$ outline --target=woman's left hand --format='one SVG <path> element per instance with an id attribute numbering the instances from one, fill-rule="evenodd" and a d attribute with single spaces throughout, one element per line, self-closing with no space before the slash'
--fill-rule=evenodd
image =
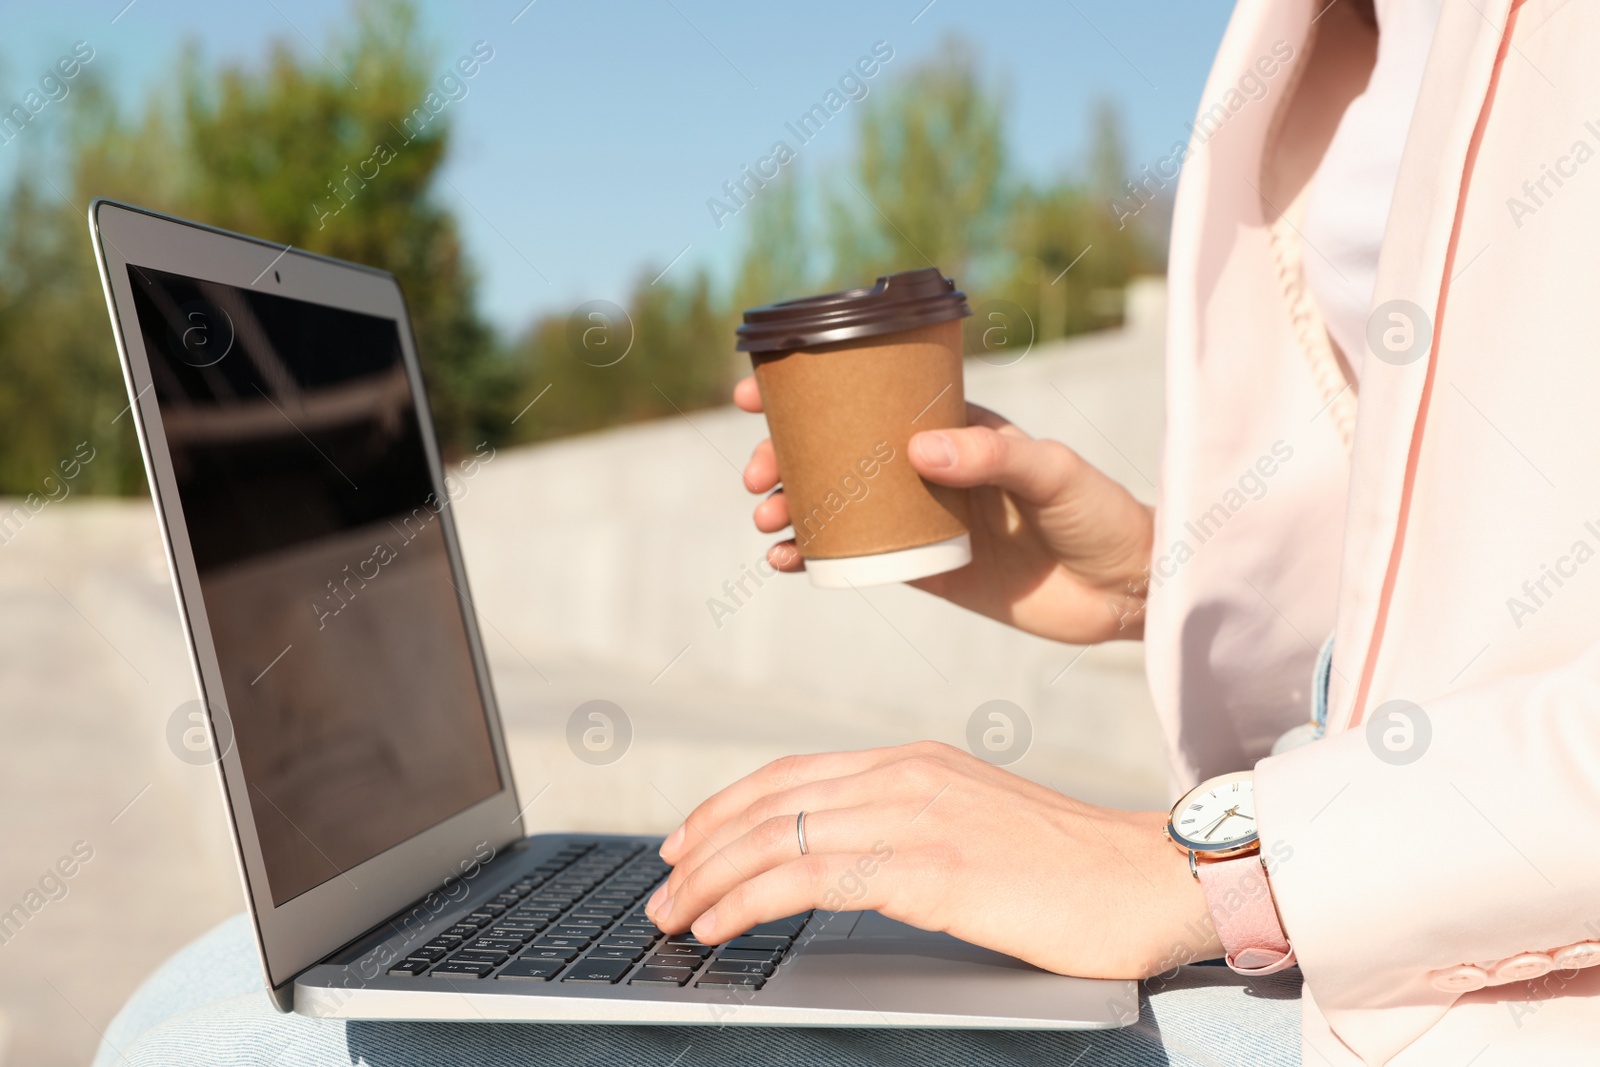
<path id="1" fill-rule="evenodd" d="M 1062 974 L 1102 978 L 1143 978 L 1186 962 L 1222 955 L 1200 888 L 1164 832 L 1165 813 L 1124 811 L 1087 805 L 940 743 L 922 742 L 895 748 L 782 758 L 707 799 L 664 842 L 660 854 L 675 870 L 646 906 L 655 923 L 670 934 L 689 930 L 709 945 L 727 941 L 757 924 L 816 908 L 832 911 L 872 909 L 922 929 L 940 931 Z M 797 813 L 804 810 L 808 854 L 801 857 L 796 830 Z"/>

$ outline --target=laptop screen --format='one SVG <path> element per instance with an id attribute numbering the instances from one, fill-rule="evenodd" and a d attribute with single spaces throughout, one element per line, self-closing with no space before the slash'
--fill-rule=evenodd
<path id="1" fill-rule="evenodd" d="M 462 609 L 438 515 L 448 503 L 437 498 L 395 320 L 130 265 L 129 274 L 228 709 L 275 907 L 499 792 L 502 787 Z"/>

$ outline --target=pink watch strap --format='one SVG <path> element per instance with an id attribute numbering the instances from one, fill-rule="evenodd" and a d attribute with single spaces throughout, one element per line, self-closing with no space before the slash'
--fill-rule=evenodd
<path id="1" fill-rule="evenodd" d="M 1213 922 L 1225 951 L 1227 965 L 1239 974 L 1264 975 L 1280 971 L 1296 963 L 1294 952 L 1283 929 L 1275 907 L 1264 869 L 1257 853 L 1231 859 L 1197 862 L 1196 869 Z"/>

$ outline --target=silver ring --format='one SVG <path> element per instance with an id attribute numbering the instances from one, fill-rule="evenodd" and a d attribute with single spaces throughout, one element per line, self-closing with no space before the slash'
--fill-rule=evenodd
<path id="1" fill-rule="evenodd" d="M 804 856 L 808 854 L 808 850 L 805 833 L 805 825 L 806 811 L 799 811 L 797 818 L 797 835 L 800 855 Z"/>

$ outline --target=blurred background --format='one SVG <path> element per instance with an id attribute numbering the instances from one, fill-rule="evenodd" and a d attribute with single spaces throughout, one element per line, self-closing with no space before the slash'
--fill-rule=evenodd
<path id="1" fill-rule="evenodd" d="M 163 958 L 243 905 L 212 769 L 172 740 L 193 686 L 84 219 L 89 199 L 103 195 L 395 272 L 407 293 L 446 459 L 492 450 L 456 507 L 527 818 L 533 828 L 667 830 L 707 793 L 778 754 L 938 737 L 960 745 L 980 704 L 1010 700 L 1027 727 L 1011 768 L 1103 804 L 1165 806 L 1165 771 L 1136 644 L 1070 649 L 1012 632 L 904 587 L 825 593 L 796 578 L 738 586 L 765 550 L 737 475 L 764 426 L 725 405 L 747 362 L 732 349 L 740 309 L 936 263 L 970 295 L 968 394 L 1036 434 L 1065 440 L 1149 501 L 1158 472 L 1165 249 L 1174 183 L 1164 163 L 1185 140 L 1229 7 L 1220 1 L 977 5 L 959 0 L 747 6 L 713 0 L 445 3 L 260 0 L 227 8 L 183 0 L 120 0 L 8 10 L 0 46 L 0 767 L 0 1064 L 84 1063 L 120 1003 Z M 631 719 L 631 746 L 615 763 L 595 767 L 566 749 L 566 717 L 590 698 L 614 701 Z M 597 321 L 622 359 L 608 364 L 575 338 Z M 63 459 L 93 454 L 70 483 L 44 482 Z M 89 854 L 68 880 L 51 875 L 60 857 Z"/>

